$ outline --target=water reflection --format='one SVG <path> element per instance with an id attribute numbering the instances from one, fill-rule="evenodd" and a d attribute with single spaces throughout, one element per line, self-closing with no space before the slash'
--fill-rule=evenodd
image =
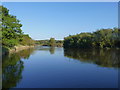
<path id="1" fill-rule="evenodd" d="M 50 54 L 54 54 L 55 52 L 55 47 L 50 47 L 49 52 L 50 50 Z"/>
<path id="2" fill-rule="evenodd" d="M 38 46 L 37 45 L 36 50 L 45 51 L 49 51 L 51 55 L 52 54 L 55 54 L 55 49 L 56 47 L 44 46 Z"/>
<path id="3" fill-rule="evenodd" d="M 27 59 L 29 58 L 32 53 L 33 53 L 34 49 L 29 49 L 25 50 L 15 53 L 8 55 L 3 56 L 2 61 L 2 87 L 5 88 L 9 88 L 16 87 L 17 83 L 19 83 L 22 78 L 22 72 L 24 68 L 24 64 L 22 60 L 21 61 L 22 58 Z"/>
<path id="4" fill-rule="evenodd" d="M 98 50 L 94 49 L 95 50 L 90 49 L 84 50 L 86 49 L 79 49 L 81 50 L 77 49 L 64 49 L 64 56 L 70 58 L 76 59 L 82 61 L 80 62 L 84 62 L 93 63 L 103 67 L 116 67 L 114 68 L 120 67 L 120 54 L 119 56 L 120 50 L 110 49 L 111 50 L 106 50 L 102 49 L 100 50 L 96 49 Z"/>
<path id="5" fill-rule="evenodd" d="M 78 60 L 80 60 L 80 62 L 84 62 L 97 64 L 97 65 L 105 67 L 116 67 L 114 68 L 120 67 L 119 65 L 120 61 L 119 62 L 120 58 L 119 54 L 120 50 L 88 50 L 68 49 L 64 49 L 64 55 L 63 52 L 63 48 L 53 47 L 36 47 L 38 48 L 25 50 L 15 53 L 9 55 L 3 56 L 2 63 L 2 68 L 3 74 L 2 72 L 3 84 L 3 88 L 9 88 L 18 87 L 46 87 L 70 87 L 74 86 L 72 87 L 79 87 L 80 85 L 84 87 L 89 87 L 91 84 L 91 80 L 93 84 L 97 84 L 92 87 L 99 87 L 103 85 L 104 88 L 104 85 L 114 86 L 117 79 L 112 78 L 110 77 L 114 77 L 116 78 L 114 74 L 116 69 L 111 70 L 100 68 L 99 72 L 96 72 L 97 68 L 93 67 L 88 67 L 90 66 L 86 64 L 82 66 L 78 62 L 77 64 L 73 63 L 70 63 L 65 61 L 65 57 L 72 58 Z M 26 68 L 27 68 L 26 71 L 23 72 L 24 68 L 24 60 L 26 60 L 27 59 L 32 61 L 28 62 L 27 61 Z M 31 80 L 26 84 L 27 81 L 25 80 Z M 22 80 L 24 80 L 21 82 L 22 84 L 18 83 Z M 92 70 L 94 73 L 93 75 L 91 72 Z M 102 82 L 102 80 L 104 77 L 104 82 Z M 34 79 L 31 79 L 31 77 L 34 77 Z M 33 70 L 30 71 L 31 67 Z M 24 76 L 22 76 L 22 71 L 23 73 Z M 35 50 L 35 55 L 33 55 L 34 53 Z M 32 57 L 29 56 L 32 55 Z M 95 82 L 98 81 L 98 83 Z M 86 70 L 85 72 L 83 71 Z M 87 74 L 89 73 L 90 75 Z M 53 59 L 54 57 L 54 61 Z"/>

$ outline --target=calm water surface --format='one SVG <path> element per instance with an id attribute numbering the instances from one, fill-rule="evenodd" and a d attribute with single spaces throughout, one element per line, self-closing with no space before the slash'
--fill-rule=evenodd
<path id="1" fill-rule="evenodd" d="M 117 88 L 118 86 L 118 65 L 120 62 L 119 50 L 86 50 L 70 49 L 66 49 L 55 47 L 49 47 L 39 46 L 34 49 L 30 49 L 21 51 L 20 52 L 5 56 L 3 56 L 3 63 L 2 67 L 3 75 L 3 88 Z"/>

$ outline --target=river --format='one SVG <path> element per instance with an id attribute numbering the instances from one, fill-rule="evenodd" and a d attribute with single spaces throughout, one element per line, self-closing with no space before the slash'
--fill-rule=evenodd
<path id="1" fill-rule="evenodd" d="M 71 49 L 64 49 L 60 47 L 37 46 L 37 47 L 33 49 L 33 48 L 25 50 L 15 53 L 9 55 L 3 56 L 2 63 L 2 84 L 3 88 L 117 88 L 118 86 L 118 70 L 120 66 L 118 65 L 120 62 L 120 56 L 119 54 L 120 50 L 116 50 L 112 49 L 108 50 L 93 50 L 89 49 L 85 50 Z"/>

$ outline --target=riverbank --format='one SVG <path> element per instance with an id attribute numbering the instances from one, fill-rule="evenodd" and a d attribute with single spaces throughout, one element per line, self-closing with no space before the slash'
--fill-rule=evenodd
<path id="1" fill-rule="evenodd" d="M 14 53 L 25 49 L 34 48 L 34 46 L 29 46 L 25 45 L 27 46 L 20 45 L 18 46 L 14 46 L 14 47 L 10 49 L 8 48 L 2 47 L 2 55 L 5 55 L 9 53 Z"/>

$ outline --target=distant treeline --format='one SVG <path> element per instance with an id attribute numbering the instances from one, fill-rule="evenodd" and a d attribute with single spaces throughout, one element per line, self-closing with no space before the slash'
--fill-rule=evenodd
<path id="1" fill-rule="evenodd" d="M 14 46 L 21 45 L 34 45 L 34 40 L 32 40 L 32 38 L 28 35 L 24 34 L 21 29 L 22 25 L 21 23 L 20 25 L 20 21 L 16 18 L 17 17 L 9 14 L 9 10 L 6 8 L 2 6 L 0 6 L 0 18 L 1 16 L 0 21 L 1 21 L 0 26 L 0 43 L 2 43 L 2 47 L 7 48 L 13 48 Z"/>
<path id="2" fill-rule="evenodd" d="M 62 47 L 63 45 L 63 40 L 55 40 L 54 38 L 50 38 L 50 40 L 36 40 L 35 44 L 45 46 L 55 46 Z"/>
<path id="3" fill-rule="evenodd" d="M 69 35 L 69 36 L 64 38 L 64 47 L 67 48 L 120 48 L 120 29 L 116 28 L 112 28 L 114 29 L 101 29 L 96 31 L 92 33 L 82 33 L 75 35 Z"/>

